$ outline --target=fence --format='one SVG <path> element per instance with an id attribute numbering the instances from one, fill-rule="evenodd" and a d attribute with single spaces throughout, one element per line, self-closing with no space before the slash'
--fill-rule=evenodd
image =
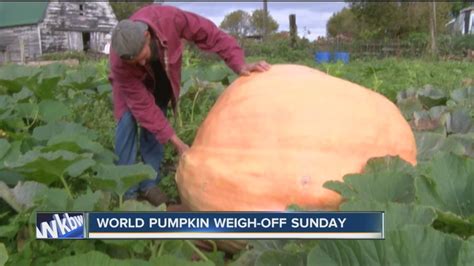
<path id="1" fill-rule="evenodd" d="M 335 39 L 333 40 L 320 40 L 315 43 L 315 47 L 316 51 L 327 51 L 331 52 L 344 51 L 351 53 L 351 57 L 374 57 L 379 58 L 396 56 L 397 57 L 420 57 L 430 52 L 430 46 L 428 40 L 408 41 L 373 41 L 369 42 L 346 40 L 341 40 Z M 469 52 L 474 49 L 474 35 L 466 36 L 453 36 L 446 35 L 438 37 L 437 41 L 438 52 L 440 56 L 456 57 L 463 57 L 468 56 Z"/>

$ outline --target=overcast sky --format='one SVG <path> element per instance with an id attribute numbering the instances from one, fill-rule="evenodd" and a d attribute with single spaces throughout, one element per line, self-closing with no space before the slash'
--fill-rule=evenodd
<path id="1" fill-rule="evenodd" d="M 292 2 L 268 2 L 268 9 L 271 16 L 278 22 L 279 26 L 278 31 L 289 31 L 289 14 L 296 14 L 296 21 L 298 29 L 298 33 L 300 37 L 306 36 L 307 39 L 313 40 L 319 36 L 326 36 L 326 24 L 331 15 L 341 10 L 346 4 L 343 2 L 302 2 L 298 3 Z M 193 12 L 212 20 L 218 27 L 225 16 L 233 11 L 241 9 L 250 13 L 254 10 L 263 8 L 263 2 L 201 2 L 197 3 L 185 2 L 165 2 L 166 5 L 172 5 L 180 8 L 184 10 Z M 307 31 L 311 32 L 309 35 Z"/>

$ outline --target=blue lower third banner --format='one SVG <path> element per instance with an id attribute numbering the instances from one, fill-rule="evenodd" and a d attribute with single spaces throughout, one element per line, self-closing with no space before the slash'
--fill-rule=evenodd
<path id="1" fill-rule="evenodd" d="M 87 238 L 96 239 L 225 239 L 384 239 L 384 212 L 378 212 L 175 212 L 92 212 L 87 214 Z"/>
<path id="2" fill-rule="evenodd" d="M 84 213 L 80 212 L 38 212 L 36 215 L 36 239 L 83 239 L 85 236 L 84 217 L 85 217 Z"/>

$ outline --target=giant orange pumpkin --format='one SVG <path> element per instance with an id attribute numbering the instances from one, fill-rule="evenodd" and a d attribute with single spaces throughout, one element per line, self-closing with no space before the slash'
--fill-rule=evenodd
<path id="1" fill-rule="evenodd" d="M 201 211 L 255 211 L 260 210 L 277 211 L 286 209 L 292 203 L 309 209 L 336 210 L 341 201 L 339 194 L 322 187 L 325 182 L 331 180 L 342 180 L 344 175 L 361 171 L 369 158 L 396 154 L 412 164 L 416 164 L 416 147 L 413 133 L 397 107 L 382 95 L 345 80 L 334 77 L 312 68 L 295 65 L 273 65 L 269 71 L 238 78 L 219 98 L 200 127 L 192 146 L 181 159 L 176 176 L 182 202 L 192 210 Z"/>

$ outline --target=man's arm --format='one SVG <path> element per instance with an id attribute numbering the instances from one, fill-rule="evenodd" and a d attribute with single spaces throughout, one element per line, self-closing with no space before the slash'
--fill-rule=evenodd
<path id="1" fill-rule="evenodd" d="M 141 81 L 135 78 L 129 77 L 130 78 L 117 80 L 117 78 L 114 79 L 113 86 L 117 86 L 118 91 L 122 92 L 127 106 L 138 123 L 152 133 L 160 143 L 164 144 L 170 140 L 175 133 L 162 111 L 155 103 L 154 97 L 151 92 L 147 90 Z"/>
<path id="2" fill-rule="evenodd" d="M 201 49 L 205 51 L 217 53 L 234 72 L 239 74 L 246 64 L 243 50 L 241 48 L 235 39 L 221 30 L 211 21 L 199 15 L 186 11 L 178 10 L 175 19 L 175 25 L 182 38 L 193 42 Z"/>

